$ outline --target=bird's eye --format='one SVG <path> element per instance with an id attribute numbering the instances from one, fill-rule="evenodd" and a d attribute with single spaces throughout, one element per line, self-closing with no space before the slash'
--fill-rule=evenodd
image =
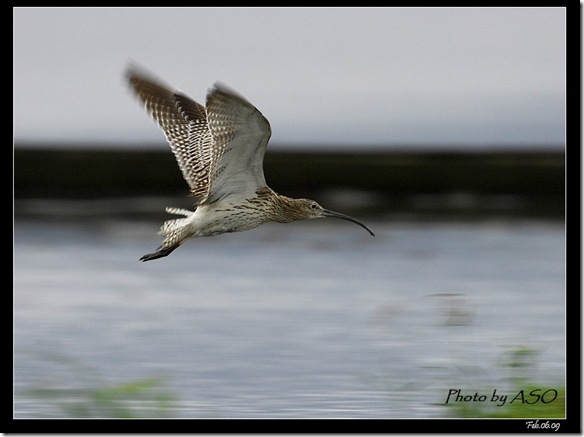
<path id="1" fill-rule="evenodd" d="M 310 206 L 310 207 L 312 210 L 316 210 L 317 209 L 317 205 L 316 203 L 312 203 Z"/>

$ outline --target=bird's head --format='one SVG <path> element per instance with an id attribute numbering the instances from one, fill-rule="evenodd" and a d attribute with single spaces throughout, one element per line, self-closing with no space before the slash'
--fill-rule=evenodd
<path id="1" fill-rule="evenodd" d="M 295 210 L 296 220 L 334 217 L 349 221 L 359 225 L 368 231 L 370 235 L 375 236 L 373 232 L 365 225 L 359 221 L 347 215 L 332 211 L 324 208 L 314 200 L 306 199 L 294 199 L 293 206 Z"/>

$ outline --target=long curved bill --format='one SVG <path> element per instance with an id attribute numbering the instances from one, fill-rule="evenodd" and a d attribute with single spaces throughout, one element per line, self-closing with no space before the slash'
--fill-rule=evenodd
<path id="1" fill-rule="evenodd" d="M 323 209 L 323 215 L 326 217 L 334 217 L 349 221 L 354 223 L 357 224 L 365 229 L 369 232 L 371 236 L 375 236 L 375 235 L 366 225 L 355 219 L 349 216 L 329 210 L 325 209 Z"/>

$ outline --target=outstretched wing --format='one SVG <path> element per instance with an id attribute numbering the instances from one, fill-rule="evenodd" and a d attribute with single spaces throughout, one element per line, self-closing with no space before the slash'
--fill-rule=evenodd
<path id="1" fill-rule="evenodd" d="M 164 132 L 184 177 L 191 189 L 192 194 L 198 198 L 198 204 L 215 202 L 229 196 L 253 196 L 256 190 L 266 186 L 263 170 L 263 157 L 271 134 L 270 125 L 257 108 L 240 95 L 221 83 L 215 83 L 208 93 L 206 108 L 178 91 L 143 72 L 139 72 L 136 68 L 130 68 L 127 75 L 130 83 L 147 110 Z"/>
<path id="2" fill-rule="evenodd" d="M 218 82 L 208 92 L 206 105 L 207 123 L 213 138 L 211 165 L 209 171 L 209 191 L 205 203 L 212 203 L 229 196 L 244 197 L 253 196 L 257 189 L 267 186 L 263 171 L 263 160 L 268 141 L 271 135 L 271 131 L 269 123 L 259 110 L 243 97 L 222 83 Z"/>
<path id="3" fill-rule="evenodd" d="M 177 161 L 180 169 L 194 196 L 198 197 L 200 203 L 207 196 L 209 187 L 209 173 L 211 161 L 213 144 L 213 138 L 207 124 L 206 112 L 204 107 L 172 87 L 163 83 L 135 67 L 131 67 L 127 73 L 128 80 L 147 110 L 163 131 Z"/>

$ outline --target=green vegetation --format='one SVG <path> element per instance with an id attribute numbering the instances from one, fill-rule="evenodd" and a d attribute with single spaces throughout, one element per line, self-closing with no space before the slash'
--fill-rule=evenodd
<path id="1" fill-rule="evenodd" d="M 505 389 L 498 389 L 495 394 L 492 388 L 477 392 L 485 395 L 484 401 L 467 393 L 467 401 L 462 400 L 456 401 L 455 396 L 451 397 L 454 401 L 447 404 L 448 412 L 445 414 L 449 417 L 472 418 L 514 418 L 537 419 L 566 418 L 565 387 L 560 387 L 537 383 L 531 375 L 535 366 L 538 350 L 524 346 L 519 346 L 507 351 L 499 363 L 508 374 L 509 387 Z"/>
<path id="2" fill-rule="evenodd" d="M 170 417 L 171 406 L 173 401 L 173 396 L 166 392 L 160 390 L 161 380 L 157 378 L 146 378 L 108 387 L 88 387 L 70 388 L 48 387 L 37 387 L 27 391 L 27 395 L 51 404 L 61 411 L 60 417 L 75 418 L 166 418 Z"/>
<path id="3" fill-rule="evenodd" d="M 64 369 L 69 376 L 66 382 L 38 382 L 31 388 L 25 390 L 19 397 L 27 400 L 41 403 L 46 407 L 41 410 L 44 417 L 77 418 L 168 418 L 172 417 L 173 406 L 176 401 L 174 396 L 164 386 L 163 378 L 153 377 L 132 380 L 117 384 L 110 385 L 92 369 L 65 357 L 55 357 L 58 365 L 65 365 Z"/>

